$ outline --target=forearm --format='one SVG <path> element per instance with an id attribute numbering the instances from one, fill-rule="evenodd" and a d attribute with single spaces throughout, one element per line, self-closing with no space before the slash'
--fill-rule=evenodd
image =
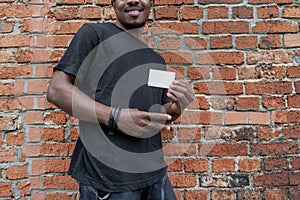
<path id="1" fill-rule="evenodd" d="M 97 102 L 92 99 L 85 94 L 72 84 L 71 81 L 57 81 L 64 76 L 63 72 L 57 72 L 61 74 L 54 76 L 48 90 L 47 95 L 47 100 L 55 105 L 67 113 L 81 120 L 93 122 L 98 122 L 107 125 L 109 116 L 111 109 L 111 107 L 105 105 Z"/>

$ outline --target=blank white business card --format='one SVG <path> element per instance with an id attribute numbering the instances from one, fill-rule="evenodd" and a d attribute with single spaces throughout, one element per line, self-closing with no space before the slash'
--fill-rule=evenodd
<path id="1" fill-rule="evenodd" d="M 169 88 L 169 87 L 175 79 L 175 72 L 173 72 L 158 70 L 150 69 L 149 72 L 148 82 L 148 86 L 158 87 L 163 88 Z"/>

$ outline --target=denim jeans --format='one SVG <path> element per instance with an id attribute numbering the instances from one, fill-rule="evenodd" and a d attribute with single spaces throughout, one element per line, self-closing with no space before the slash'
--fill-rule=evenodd
<path id="1" fill-rule="evenodd" d="M 93 187 L 80 184 L 79 193 L 80 191 L 80 200 L 176 200 L 176 198 L 173 189 L 167 176 L 168 175 L 164 176 L 162 180 L 152 185 L 138 190 L 126 192 L 117 193 L 113 193 L 101 191 L 94 189 Z"/>

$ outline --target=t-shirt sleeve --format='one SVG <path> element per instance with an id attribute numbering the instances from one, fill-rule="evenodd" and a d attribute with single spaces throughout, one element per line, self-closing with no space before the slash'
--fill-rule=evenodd
<path id="1" fill-rule="evenodd" d="M 97 34 L 91 25 L 87 24 L 84 24 L 78 31 L 75 35 L 65 53 L 59 62 L 54 68 L 54 70 L 59 70 L 74 75 L 75 77 L 81 65 L 86 57 L 99 43 L 99 39 Z"/>

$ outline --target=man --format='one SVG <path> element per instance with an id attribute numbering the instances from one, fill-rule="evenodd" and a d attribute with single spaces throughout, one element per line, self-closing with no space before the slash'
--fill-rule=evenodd
<path id="1" fill-rule="evenodd" d="M 166 89 L 147 86 L 147 76 L 150 69 L 165 70 L 165 62 L 161 57 L 139 40 L 152 6 L 151 0 L 114 0 L 112 4 L 117 16 L 116 24 L 106 23 L 86 24 L 77 32 L 65 54 L 54 70 L 54 74 L 47 93 L 47 99 L 61 109 L 80 119 L 80 134 L 71 161 L 69 172 L 80 184 L 80 200 L 98 200 L 103 199 L 118 200 L 158 200 L 162 199 L 169 200 L 176 199 L 173 189 L 166 174 L 166 165 L 163 158 L 160 130 L 170 130 L 169 123 L 175 120 L 181 114 L 183 110 L 194 98 L 194 94 L 191 88 L 182 83 L 175 81 Z"/>

